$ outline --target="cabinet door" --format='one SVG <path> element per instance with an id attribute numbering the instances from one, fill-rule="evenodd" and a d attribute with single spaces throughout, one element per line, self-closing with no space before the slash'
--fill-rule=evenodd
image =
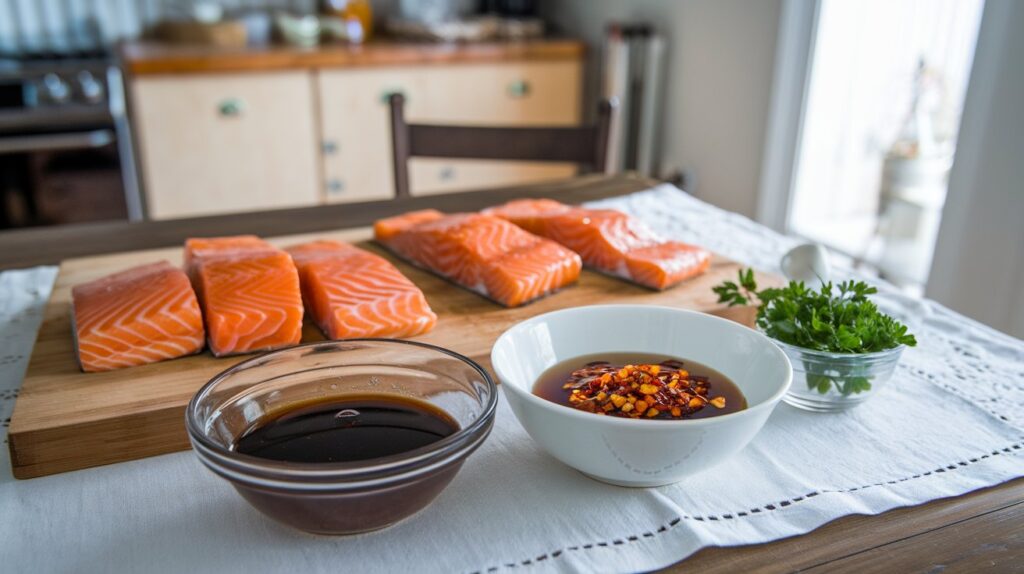
<path id="1" fill-rule="evenodd" d="M 429 71 L 418 99 L 423 100 L 415 111 L 423 121 L 460 125 L 532 126 L 571 126 L 580 124 L 581 66 L 577 61 L 546 62 L 459 66 Z M 576 173 L 577 165 L 560 163 L 471 160 L 453 160 L 441 158 L 412 158 L 410 164 L 411 190 L 414 196 L 516 185 L 569 177 Z"/>
<path id="2" fill-rule="evenodd" d="M 576 60 L 532 63 L 499 63 L 402 68 L 337 70 L 324 71 L 319 74 L 325 177 L 328 201 L 360 201 L 392 197 L 394 193 L 387 95 L 400 90 L 406 97 L 406 116 L 409 122 L 438 123 L 457 125 L 538 126 L 578 125 L 582 66 Z M 415 158 L 410 163 L 411 193 L 418 195 L 497 187 L 572 176 L 577 167 L 570 164 Z"/>
<path id="3" fill-rule="evenodd" d="M 315 205 L 320 203 L 320 173 L 317 157 L 311 76 L 305 72 L 149 77 L 133 81 L 133 119 L 139 146 L 149 217 L 159 219 Z"/>
<path id="4" fill-rule="evenodd" d="M 391 136 L 387 97 L 390 93 L 399 92 L 409 94 L 421 90 L 422 78 L 415 68 L 387 68 L 365 69 L 353 69 L 321 71 L 318 75 L 325 191 L 327 202 L 348 202 L 390 198 L 394 196 Z"/>

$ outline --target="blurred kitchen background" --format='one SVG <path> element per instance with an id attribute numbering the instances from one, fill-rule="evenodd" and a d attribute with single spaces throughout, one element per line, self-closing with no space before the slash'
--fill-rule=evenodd
<path id="1" fill-rule="evenodd" d="M 76 0 L 0 0 L 0 229 L 121 219 L 165 219 L 326 204 L 387 200 L 394 196 L 386 95 L 404 93 L 410 121 L 491 125 L 572 125 L 593 121 L 599 99 L 616 96 L 622 104 L 612 130 L 609 172 L 632 172 L 677 184 L 704 200 L 817 243 L 912 293 L 926 293 L 1008 332 L 1024 333 L 1024 226 L 1020 226 L 1024 144 L 1020 122 L 1022 39 L 1024 6 L 1007 0 Z M 573 176 L 576 168 L 563 165 L 416 158 L 411 165 L 412 194 L 427 195 L 514 185 Z"/>

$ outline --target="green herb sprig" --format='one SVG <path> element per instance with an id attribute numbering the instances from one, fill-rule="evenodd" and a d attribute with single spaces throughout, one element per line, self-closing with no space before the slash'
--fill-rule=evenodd
<path id="1" fill-rule="evenodd" d="M 880 311 L 868 296 L 877 293 L 877 289 L 862 281 L 846 281 L 835 285 L 828 281 L 816 290 L 809 288 L 802 282 L 792 281 L 785 287 L 758 289 L 752 269 L 740 269 L 737 281 L 726 281 L 712 288 L 722 302 L 731 306 L 758 303 L 757 326 L 770 337 L 791 345 L 816 351 L 850 354 L 872 353 L 891 349 L 901 345 L 916 346 L 916 340 L 905 325 Z M 823 374 L 807 373 L 808 387 L 825 395 L 833 385 L 844 395 L 870 390 L 870 377 L 847 369 Z"/>

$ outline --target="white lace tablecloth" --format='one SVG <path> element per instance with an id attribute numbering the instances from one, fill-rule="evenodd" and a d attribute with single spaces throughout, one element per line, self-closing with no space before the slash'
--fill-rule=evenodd
<path id="1" fill-rule="evenodd" d="M 24 481 L 12 479 L 5 447 L 0 455 L 0 570 L 7 572 L 273 572 L 368 572 L 641 571 L 672 564 L 703 547 L 759 543 L 803 533 L 846 514 L 869 514 L 964 493 L 1024 475 L 1024 343 L 977 324 L 933 302 L 907 298 L 887 289 L 878 298 L 884 309 L 911 324 L 921 344 L 907 351 L 894 380 L 866 405 L 843 414 L 814 414 L 781 405 L 752 444 L 729 462 L 672 486 L 650 489 L 623 489 L 591 481 L 540 452 L 503 403 L 492 435 L 432 507 L 385 531 L 346 538 L 312 537 L 275 524 L 250 508 L 226 483 L 205 470 L 189 452 Z M 642 216 L 665 234 L 701 245 L 763 269 L 773 270 L 791 241 L 739 216 L 716 209 L 670 187 L 663 187 L 598 203 Z M 8 420 L 55 271 L 51 267 L 0 273 L 0 419 Z"/>

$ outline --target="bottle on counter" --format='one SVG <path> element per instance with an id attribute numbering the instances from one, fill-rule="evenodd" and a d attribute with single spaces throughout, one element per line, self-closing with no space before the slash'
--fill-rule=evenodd
<path id="1" fill-rule="evenodd" d="M 877 236 L 882 240 L 883 250 L 877 265 L 883 277 L 900 286 L 919 286 L 926 282 L 931 263 L 947 189 L 948 177 L 953 157 L 952 146 L 937 137 L 928 98 L 934 87 L 929 76 L 934 73 L 921 61 L 917 70 L 910 109 L 898 135 L 885 157 L 883 165 Z"/>
<path id="2" fill-rule="evenodd" d="M 335 18 L 339 21 L 334 27 L 327 23 L 326 28 L 332 30 L 336 29 L 335 37 L 357 43 L 366 42 L 373 34 L 373 12 L 369 0 L 321 0 L 320 5 L 321 14 Z"/>

